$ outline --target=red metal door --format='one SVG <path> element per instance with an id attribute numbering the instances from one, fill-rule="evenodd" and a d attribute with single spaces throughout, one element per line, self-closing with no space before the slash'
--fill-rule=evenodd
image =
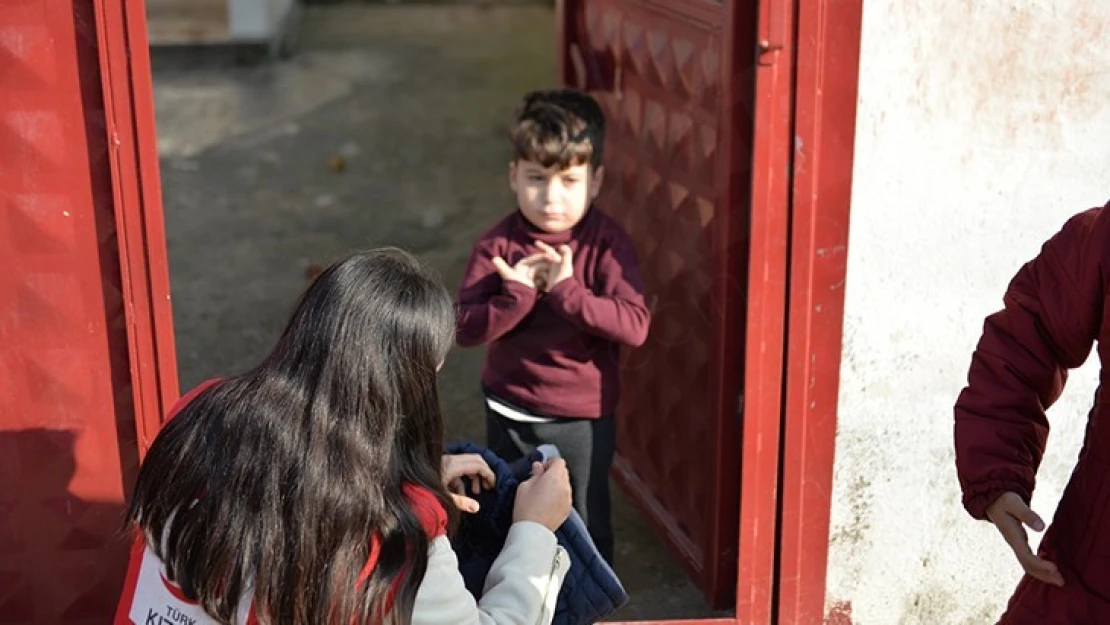
<path id="1" fill-rule="evenodd" d="M 789 290 L 789 317 L 784 402 L 777 600 L 777 622 L 781 625 L 805 625 L 821 622 L 824 611 L 829 519 L 832 490 L 849 225 L 862 10 L 863 0 L 812 0 L 800 6 L 797 25 L 792 192 Z M 850 605 L 832 606 L 828 623 L 850 624 Z"/>
<path id="2" fill-rule="evenodd" d="M 750 195 L 756 3 L 701 0 L 564 0 L 560 6 L 561 74 L 565 83 L 589 90 L 602 102 L 610 122 L 606 164 L 607 180 L 599 205 L 622 223 L 636 241 L 653 308 L 652 332 L 645 347 L 627 352 L 623 365 L 624 393 L 618 419 L 618 453 L 614 474 L 658 529 L 716 608 L 729 606 L 735 589 L 742 393 Z"/>
<path id="3" fill-rule="evenodd" d="M 136 436 L 157 426 L 164 401 L 176 395 L 166 272 L 146 37 L 141 3 L 122 0 L 55 2 L 5 0 L 0 11 L 0 268 L 0 466 L 0 622 L 15 624 L 104 624 L 113 614 L 125 565 L 119 531 L 123 505 L 141 453 Z"/>
<path id="4" fill-rule="evenodd" d="M 755 71 L 755 103 L 753 109 L 752 177 L 750 219 L 751 239 L 748 270 L 750 277 L 746 321 L 747 327 L 744 421 L 741 451 L 741 484 L 736 618 L 739 623 L 774 624 L 774 595 L 778 581 L 776 566 L 781 450 L 784 351 L 787 315 L 787 273 L 790 219 L 790 168 L 792 149 L 793 93 L 796 6 L 794 0 L 761 0 L 758 18 Z"/>

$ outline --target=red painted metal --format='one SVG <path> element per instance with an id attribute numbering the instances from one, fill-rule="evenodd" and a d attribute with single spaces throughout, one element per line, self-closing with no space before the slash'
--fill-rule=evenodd
<path id="1" fill-rule="evenodd" d="M 825 587 L 844 304 L 861 26 L 862 0 L 816 0 L 799 5 L 794 116 L 792 227 L 781 512 L 780 521 L 780 568 L 778 576 L 778 624 L 805 625 L 822 622 L 825 615 Z M 850 621 L 850 612 L 837 611 L 835 618 Z"/>
<path id="2" fill-rule="evenodd" d="M 759 57 L 756 64 L 754 120 L 754 139 L 752 145 L 751 231 L 744 392 L 744 426 L 742 452 L 739 545 L 736 615 L 739 623 L 772 624 L 780 455 L 779 445 L 783 386 L 790 175 L 792 104 L 794 3 L 790 0 L 764 0 L 759 7 L 758 27 Z"/>
<path id="3" fill-rule="evenodd" d="M 137 466 L 135 384 L 148 385 L 149 375 L 133 375 L 133 369 L 159 365 L 139 362 L 135 345 L 148 333 L 136 311 L 153 308 L 141 298 L 164 289 L 130 253 L 132 229 L 149 224 L 117 219 L 120 189 L 138 183 L 119 167 L 115 153 L 128 148 L 126 134 L 109 146 L 107 100 L 118 112 L 144 96 L 149 111 L 149 94 L 136 91 L 134 82 L 149 81 L 146 43 L 133 37 L 115 52 L 131 59 L 105 86 L 100 54 L 106 46 L 117 46 L 124 31 L 104 18 L 107 6 L 91 0 L 47 2 L 17 0 L 5 2 L 0 17 L 0 225 L 0 297 L 6 311 L 0 318 L 0 621 L 11 624 L 103 624 L 114 611 L 127 553 L 118 533 L 123 503 Z M 141 27 L 141 3 L 115 1 L 122 16 Z M 113 98 L 112 89 L 132 81 L 129 105 Z M 153 155 L 154 135 L 149 132 L 137 137 Z M 160 212 L 155 195 L 144 212 Z M 143 386 L 142 397 L 157 395 L 157 388 Z M 147 165 L 146 185 L 158 173 Z M 133 286 L 137 281 L 147 285 L 145 292 Z M 159 357 L 172 360 L 172 349 Z M 162 393 L 175 390 L 163 382 Z"/>
<path id="4" fill-rule="evenodd" d="M 116 227 L 122 238 L 119 247 L 123 299 L 127 302 L 127 327 L 132 394 L 140 459 L 153 441 L 172 402 L 179 396 L 174 348 L 170 291 L 154 114 L 152 78 L 144 4 L 122 0 L 97 0 L 97 23 L 106 126 L 109 139 L 109 164 L 115 201 Z"/>
<path id="5" fill-rule="evenodd" d="M 754 53 L 754 10 L 704 0 L 562 0 L 560 62 L 562 81 L 595 93 L 611 121 L 606 156 L 607 181 L 599 205 L 623 224 L 636 242 L 654 312 L 652 332 L 645 347 L 627 351 L 622 372 L 625 391 L 618 419 L 618 455 L 613 472 L 716 607 L 730 606 L 735 589 L 736 529 L 738 524 L 740 423 L 738 416 L 744 345 L 743 319 L 747 257 L 750 118 L 739 113 L 750 106 L 751 74 L 745 74 Z M 773 542 L 760 544 L 769 562 L 773 557 Z"/>

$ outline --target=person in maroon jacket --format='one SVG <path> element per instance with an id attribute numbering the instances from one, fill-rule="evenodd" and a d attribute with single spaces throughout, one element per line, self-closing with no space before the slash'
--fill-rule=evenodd
<path id="1" fill-rule="evenodd" d="M 459 309 L 457 340 L 461 346 L 489 345 L 482 377 L 487 416 L 487 445 L 496 454 L 511 462 L 544 443 L 556 445 L 569 467 L 575 505 L 605 560 L 614 561 L 608 476 L 615 448 L 614 414 L 619 395 L 619 354 L 621 345 L 638 346 L 645 342 L 650 321 L 633 241 L 616 222 L 592 205 L 602 184 L 605 118 L 597 102 L 588 95 L 569 90 L 530 92 L 515 115 L 510 134 L 514 152 L 510 167 L 510 185 L 516 196 L 518 207 L 484 234 L 474 246 L 457 298 Z"/>
<path id="2" fill-rule="evenodd" d="M 1110 208 L 1091 209 L 1072 218 L 1013 279 L 1006 294 L 1004 309 L 988 317 L 970 367 L 969 381 L 955 405 L 956 464 L 966 509 L 974 518 L 991 520 L 1015 553 L 1025 572 L 1000 623 L 1007 625 L 1090 625 L 1110 623 L 1110 436 L 1110 398 L 1105 397 L 1110 351 L 1110 325 L 1106 317 L 1107 280 L 1110 276 Z M 1025 526 L 1041 532 L 1046 525 L 1029 506 L 1049 430 L 1045 412 L 1061 394 L 1069 371 L 1084 363 L 1097 339 L 1102 384 L 1088 418 L 1086 437 L 1075 469 L 1036 554 L 1029 548 Z"/>

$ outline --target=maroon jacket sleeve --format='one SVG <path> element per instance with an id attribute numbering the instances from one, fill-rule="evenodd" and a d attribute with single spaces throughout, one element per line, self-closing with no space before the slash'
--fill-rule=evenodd
<path id="1" fill-rule="evenodd" d="M 576 276 L 556 284 L 548 294 L 548 302 L 565 317 L 586 331 L 615 342 L 635 346 L 641 346 L 646 340 L 650 323 L 650 312 L 644 301 L 643 286 L 634 247 L 630 241 L 626 239 L 619 241 L 600 255 L 598 273 L 598 294 L 593 293 L 582 285 Z"/>
<path id="2" fill-rule="evenodd" d="M 1101 326 L 1103 293 L 1102 262 L 1104 246 L 1110 245 L 1110 211 L 1093 209 L 1071 218 L 1059 233 L 1046 242 L 1038 256 L 1024 266 L 1011 281 L 1004 299 L 1004 309 L 988 317 L 970 366 L 967 383 L 955 405 L 955 444 L 957 469 L 965 507 L 974 518 L 983 519 L 988 506 L 1006 491 L 1013 491 L 1029 502 L 1049 431 L 1046 411 L 1062 393 L 1068 371 L 1085 363 Z"/>
<path id="3" fill-rule="evenodd" d="M 518 282 L 502 280 L 492 262 L 495 253 L 485 241 L 480 241 L 473 250 L 457 295 L 458 315 L 456 340 L 460 346 L 467 347 L 485 344 L 497 339 L 510 331 L 531 312 L 537 299 L 536 290 Z"/>

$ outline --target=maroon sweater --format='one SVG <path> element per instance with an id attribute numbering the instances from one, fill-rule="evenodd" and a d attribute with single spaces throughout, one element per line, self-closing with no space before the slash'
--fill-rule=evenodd
<path id="1" fill-rule="evenodd" d="M 594 418 L 614 413 L 619 394 L 619 345 L 640 346 L 646 339 L 650 320 L 634 246 L 619 224 L 593 206 L 579 224 L 568 232 L 553 234 L 540 231 L 515 210 L 480 238 L 472 252 L 458 295 L 459 313 L 457 340 L 461 346 L 489 345 L 481 382 L 489 392 L 535 414 L 560 417 Z M 569 244 L 574 254 L 574 277 L 559 283 L 547 294 L 513 281 L 502 281 L 491 260 L 499 255 L 511 265 L 538 251 L 536 239 L 554 246 Z"/>

